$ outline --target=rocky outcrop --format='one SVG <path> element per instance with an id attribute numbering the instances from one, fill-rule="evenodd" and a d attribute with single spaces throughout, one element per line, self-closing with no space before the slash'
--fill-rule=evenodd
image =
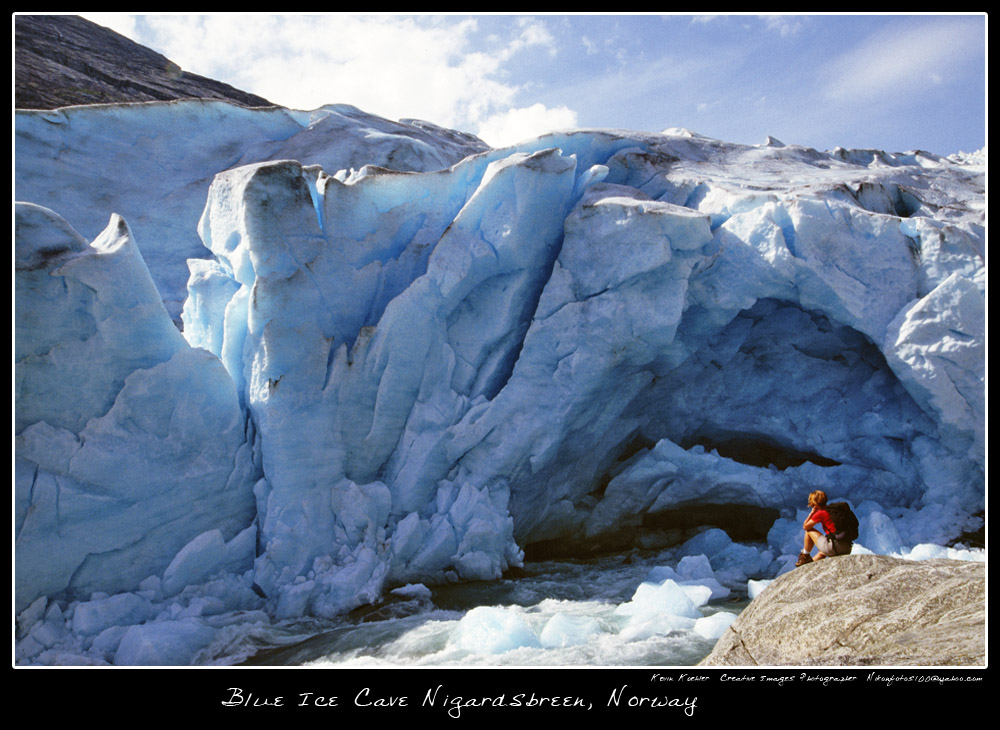
<path id="1" fill-rule="evenodd" d="M 825 560 L 802 567 L 780 577 L 759 596 L 729 628 L 701 665 L 853 665 L 973 666 L 985 664 L 985 564 L 947 560 L 910 561 L 879 555 L 857 555 Z"/>
<path id="2" fill-rule="evenodd" d="M 223 100 L 247 107 L 272 106 L 267 100 L 220 82 L 187 72 L 163 56 L 108 29 L 77 16 L 67 15 L 17 15 L 15 19 L 15 107 L 21 109 L 52 109 L 71 105 L 198 98 Z"/>

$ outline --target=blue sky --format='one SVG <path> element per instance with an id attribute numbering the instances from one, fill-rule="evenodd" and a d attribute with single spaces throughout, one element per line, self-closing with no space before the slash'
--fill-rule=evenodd
<path id="1" fill-rule="evenodd" d="M 610 127 L 649 131 L 678 126 L 727 141 L 758 144 L 769 134 L 783 141 L 822 149 L 872 147 L 895 151 L 923 149 L 942 154 L 979 149 L 986 144 L 986 17 L 982 15 L 416 15 L 265 15 L 261 14 L 163 15 L 84 14 L 163 54 L 187 70 L 224 81 L 290 108 L 311 109 L 326 103 L 348 103 L 389 118 L 418 118 L 475 133 L 496 146 L 559 128 Z"/>

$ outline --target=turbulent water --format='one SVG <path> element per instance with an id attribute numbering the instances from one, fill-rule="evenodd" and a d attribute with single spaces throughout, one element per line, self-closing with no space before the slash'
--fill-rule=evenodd
<path id="1" fill-rule="evenodd" d="M 359 666 L 691 666 L 709 653 L 717 641 L 685 628 L 650 627 L 645 631 L 626 630 L 629 617 L 615 611 L 628 602 L 653 568 L 665 562 L 653 557 L 617 555 L 584 561 L 550 561 L 527 564 L 521 575 L 493 582 L 459 584 L 432 588 L 430 598 L 391 596 L 383 605 L 357 612 L 338 621 L 288 621 L 237 639 L 212 663 L 278 666 L 299 665 L 344 667 Z M 747 603 L 745 594 L 735 594 L 700 608 L 706 616 L 723 611 L 738 614 Z M 551 626 L 563 627 L 554 640 Z"/>

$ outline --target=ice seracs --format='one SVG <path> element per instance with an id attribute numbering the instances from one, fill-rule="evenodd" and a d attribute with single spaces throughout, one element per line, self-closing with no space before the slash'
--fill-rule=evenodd
<path id="1" fill-rule="evenodd" d="M 437 170 L 488 147 L 475 137 L 419 120 L 390 121 L 364 112 L 347 104 L 333 104 L 307 112 L 276 107 L 252 110 L 222 102 L 189 100 L 180 102 L 83 106 L 44 111 L 18 111 L 15 117 L 15 198 L 52 208 L 89 241 L 103 229 L 111 212 L 127 219 L 170 316 L 177 322 L 186 296 L 187 259 L 208 257 L 197 235 L 197 222 L 214 175 L 227 169 L 264 160 L 296 159 L 304 164 L 319 164 L 331 173 L 372 164 L 395 170 Z"/>
<path id="2" fill-rule="evenodd" d="M 54 168 L 45 151 L 87 129 L 88 155 L 103 176 L 121 139 L 101 143 L 99 109 L 22 119 L 17 190 L 33 201 L 16 209 L 16 453 L 17 607 L 24 617 L 24 657 L 55 650 L 68 635 L 101 637 L 94 660 L 151 661 L 164 635 L 163 660 L 194 661 L 228 611 L 278 618 L 338 615 L 405 585 L 495 579 L 530 555 L 586 555 L 609 548 L 669 546 L 710 525 L 679 551 L 672 580 L 680 591 L 694 580 L 714 598 L 786 569 L 803 495 L 815 487 L 849 500 L 878 529 L 864 548 L 897 552 L 976 529 L 985 498 L 985 233 L 982 158 L 842 150 L 826 153 L 794 145 L 740 146 L 673 129 L 661 135 L 610 131 L 561 132 L 497 151 L 428 124 L 390 133 L 357 110 L 329 107 L 311 114 L 180 104 L 108 108 L 107 119 L 130 130 L 152 130 L 161 167 L 177 128 L 199 130 L 215 164 L 223 147 L 232 155 L 219 170 L 199 167 L 186 155 L 164 179 L 170 205 L 132 185 L 112 202 L 129 202 L 147 243 L 135 240 L 128 215 L 84 236 L 59 215 L 60 204 L 86 221 L 103 207 L 63 181 L 41 196 Z M 274 125 L 300 130 L 234 148 L 216 124 Z M 594 626 L 555 618 L 541 643 L 567 646 Z M 202 243 L 197 247 L 155 222 L 181 209 Z M 187 289 L 179 333 L 162 301 L 179 303 L 176 268 L 186 260 Z M 685 629 L 713 636 L 728 618 L 705 622 L 684 614 Z M 636 637 L 660 629 L 635 618 Z"/>
<path id="3" fill-rule="evenodd" d="M 125 221 L 114 215 L 103 233 L 90 245 L 53 211 L 31 204 L 15 205 L 16 398 L 15 479 L 15 606 L 18 612 L 40 597 L 133 591 L 146 578 L 167 568 L 173 555 L 198 534 L 213 528 L 225 541 L 252 527 L 254 516 L 253 486 L 257 471 L 246 437 L 248 425 L 230 378 L 215 356 L 190 346 L 171 323 Z M 251 567 L 255 549 L 252 538 L 231 566 Z"/>
<path id="4" fill-rule="evenodd" d="M 654 534 L 696 506 L 716 505 L 738 523 L 741 505 L 777 516 L 810 483 L 852 499 L 904 506 L 953 503 L 972 514 L 981 502 L 981 431 L 982 302 L 975 211 L 931 230 L 912 217 L 951 198 L 949 217 L 976 196 L 977 174 L 950 167 L 938 180 L 897 160 L 888 171 L 796 147 L 747 148 L 690 136 L 660 137 L 597 132 L 553 135 L 513 149 L 480 154 L 442 172 L 404 175 L 372 172 L 339 180 L 290 163 L 266 163 L 225 173 L 214 183 L 200 228 L 230 284 L 205 286 L 201 268 L 193 271 L 189 307 L 216 314 L 214 320 L 185 322 L 189 339 L 214 343 L 241 388 L 264 455 L 267 501 L 259 500 L 264 548 L 256 569 L 266 593 L 305 575 L 295 593 L 311 613 L 341 609 L 323 598 L 345 573 L 364 597 L 382 581 L 495 578 L 534 544 L 569 554 Z M 953 326 L 928 336 L 968 358 L 964 367 L 929 367 L 946 378 L 935 389 L 950 406 L 934 406 L 921 383 L 928 358 L 909 356 L 896 320 L 927 307 Z M 969 294 L 968 303 L 936 293 L 941 286 Z M 903 218 L 891 200 L 910 199 Z"/>

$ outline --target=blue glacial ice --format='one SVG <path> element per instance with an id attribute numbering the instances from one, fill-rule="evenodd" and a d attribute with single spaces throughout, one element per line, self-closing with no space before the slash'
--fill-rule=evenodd
<path id="1" fill-rule="evenodd" d="M 18 611 L 39 598 L 65 592 L 82 595 L 133 590 L 150 575 L 162 574 L 178 551 L 202 532 L 216 529 L 220 540 L 234 540 L 240 532 L 255 531 L 253 488 L 257 473 L 246 436 L 248 425 L 230 378 L 216 358 L 187 344 L 167 315 L 125 221 L 114 215 L 103 233 L 89 244 L 53 212 L 32 204 L 17 204 L 15 214 L 16 355 L 15 524 L 15 592 Z M 233 551 L 229 565 L 247 569 L 252 564 L 256 541 L 243 539 Z"/>
<path id="2" fill-rule="evenodd" d="M 214 174 L 230 168 L 264 160 L 293 159 L 334 171 L 372 164 L 396 170 L 434 171 L 487 148 L 478 138 L 417 120 L 389 121 L 345 104 L 328 105 L 310 112 L 276 108 L 252 110 L 208 100 L 184 102 L 85 106 L 45 111 L 18 111 L 15 120 L 15 199 L 34 202 L 59 212 L 82 235 L 90 240 L 103 229 L 112 211 L 127 219 L 172 319 L 178 320 L 186 296 L 187 258 L 208 258 L 197 234 L 197 222 Z"/>
<path id="3" fill-rule="evenodd" d="M 230 640 L 235 624 L 335 617 L 403 587 L 497 579 L 532 556 L 588 556 L 613 549 L 670 549 L 667 561 L 629 601 L 619 601 L 614 635 L 636 641 L 680 629 L 715 639 L 731 619 L 697 609 L 790 568 L 800 544 L 805 495 L 815 487 L 851 501 L 863 522 L 859 549 L 919 557 L 949 555 L 945 543 L 980 525 L 985 499 L 985 247 L 984 158 L 736 145 L 673 130 L 660 135 L 613 131 L 557 133 L 499 151 L 426 123 L 395 125 L 342 106 L 306 113 L 192 102 L 17 114 L 16 209 L 15 593 L 20 661 L 171 664 L 206 661 L 206 648 Z M 448 644 L 455 652 L 474 645 L 564 650 L 608 634 L 608 624 L 562 609 L 541 621 L 498 609 L 470 613 Z"/>

